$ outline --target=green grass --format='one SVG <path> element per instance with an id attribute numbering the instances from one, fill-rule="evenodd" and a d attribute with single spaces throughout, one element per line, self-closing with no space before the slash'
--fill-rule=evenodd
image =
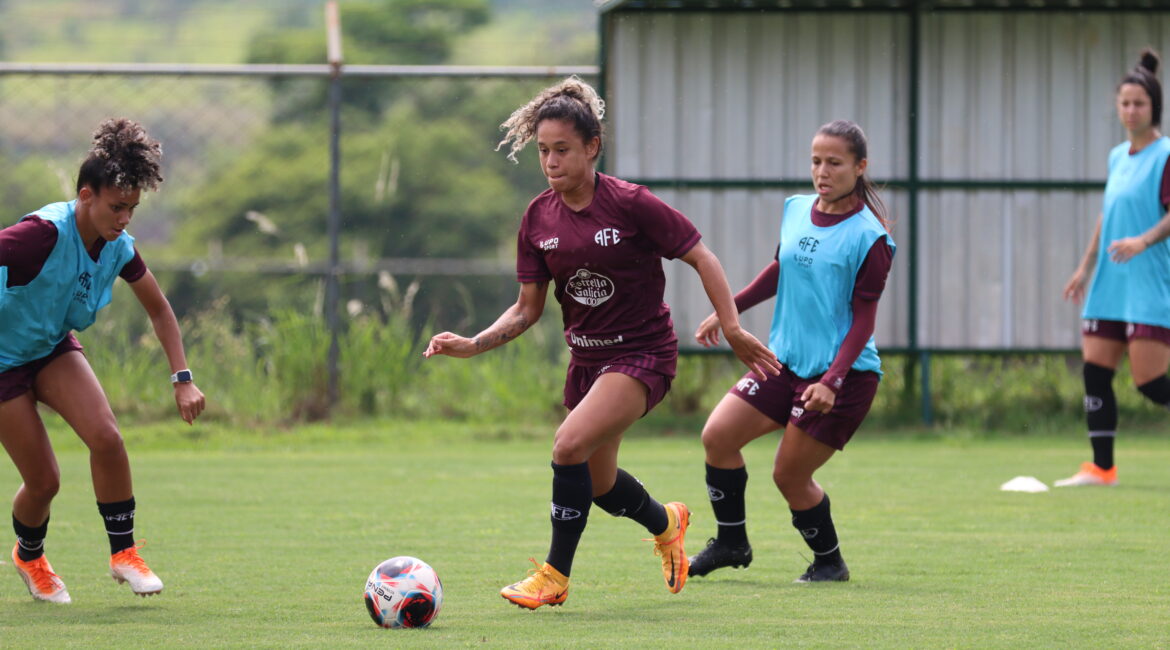
<path id="1" fill-rule="evenodd" d="M 7 647 L 356 647 L 360 646 L 479 647 L 861 647 L 1166 647 L 1170 642 L 1170 596 L 1165 567 L 1170 446 L 1162 437 L 1135 435 L 1119 440 L 1120 486 L 1110 489 L 1076 489 L 1037 494 L 1002 493 L 999 484 L 1016 475 L 1034 475 L 1048 482 L 1070 473 L 1088 452 L 1082 436 L 994 438 L 958 434 L 940 439 L 864 432 L 819 474 L 830 494 L 853 582 L 830 585 L 794 585 L 808 555 L 768 477 L 775 439 L 748 446 L 749 516 L 756 561 L 748 571 L 724 571 L 690 582 L 679 596 L 667 593 L 643 529 L 595 510 L 578 554 L 570 597 L 564 607 L 527 612 L 505 604 L 497 588 L 524 575 L 528 557 L 542 559 L 548 542 L 549 432 L 444 424 L 377 423 L 245 431 L 209 426 L 182 429 L 190 438 L 157 428 L 128 429 L 139 507 L 137 536 L 149 540 L 144 554 L 167 584 L 164 594 L 142 601 L 104 575 L 105 543 L 89 485 L 87 460 L 78 442 L 52 422 L 64 479 L 54 507 L 48 550 L 75 601 L 68 607 L 33 602 L 8 566 L 0 575 L 0 645 Z M 445 582 L 445 609 L 428 630 L 381 631 L 369 621 L 360 596 L 365 575 L 381 560 L 404 553 L 432 562 Z M 702 477 L 702 452 L 696 436 L 632 434 L 622 449 L 622 463 L 660 499 L 685 500 L 695 512 L 688 545 L 695 551 L 714 530 Z M 19 480 L 8 463 L 0 467 L 0 485 L 12 491 Z"/>

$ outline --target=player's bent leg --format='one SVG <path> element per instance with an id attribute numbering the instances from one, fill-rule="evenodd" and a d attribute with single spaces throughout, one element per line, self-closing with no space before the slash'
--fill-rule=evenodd
<path id="1" fill-rule="evenodd" d="M 112 555 L 110 561 L 110 574 L 113 579 L 120 584 L 127 583 L 134 594 L 145 597 L 159 593 L 163 590 L 163 583 L 158 577 L 147 565 L 138 552 L 139 546 L 133 546 Z"/>
<path id="2" fill-rule="evenodd" d="M 130 499 L 133 495 L 131 472 L 127 453 L 113 413 L 102 387 L 84 355 L 77 351 L 63 354 L 52 361 L 37 375 L 35 386 L 37 398 L 58 413 L 86 444 L 90 452 L 91 471 L 95 494 L 99 502 L 118 502 Z"/>
<path id="3" fill-rule="evenodd" d="M 813 474 L 830 459 L 836 450 L 821 442 L 793 423 L 789 423 L 776 455 L 773 477 L 775 483 L 789 504 L 793 527 L 799 532 L 814 556 L 814 561 L 795 582 L 825 582 L 848 581 L 849 571 L 841 554 L 835 526 L 832 520 L 828 495 L 814 479 Z"/>
<path id="4" fill-rule="evenodd" d="M 780 423 L 765 415 L 739 396 L 728 392 L 713 411 L 704 426 L 702 437 L 706 458 L 705 473 L 707 491 L 716 522 L 717 533 L 700 552 L 689 558 L 689 576 L 704 576 L 719 568 L 746 568 L 752 562 L 752 551 L 746 532 L 746 513 L 745 494 L 748 475 L 741 449 L 751 441 L 782 428 Z"/>
<path id="5" fill-rule="evenodd" d="M 561 605 L 566 600 L 569 586 L 569 579 L 546 562 L 529 570 L 529 575 L 524 579 L 501 589 L 500 594 L 503 598 L 520 607 L 532 610 L 544 605 L 555 606 Z M 533 565 L 537 563 L 532 559 Z"/>
<path id="6" fill-rule="evenodd" d="M 0 402 L 0 441 L 21 476 L 22 484 L 18 489 L 13 501 L 12 515 L 22 522 L 40 522 L 48 519 L 51 503 L 60 488 L 60 471 L 52 449 L 49 437 L 37 412 L 36 402 L 33 393 L 29 392 L 15 398 Z"/>

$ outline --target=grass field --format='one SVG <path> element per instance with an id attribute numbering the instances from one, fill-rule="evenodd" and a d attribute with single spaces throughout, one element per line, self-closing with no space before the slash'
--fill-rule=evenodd
<path id="1" fill-rule="evenodd" d="M 1068 474 L 1086 457 L 1088 445 L 1079 433 L 1066 438 L 886 435 L 865 431 L 822 472 L 854 580 L 834 585 L 793 585 L 809 556 L 768 476 L 774 440 L 748 447 L 750 533 L 756 554 L 752 567 L 691 580 L 681 595 L 668 594 L 642 528 L 594 509 L 576 561 L 570 597 L 564 606 L 525 612 L 502 601 L 496 590 L 524 575 L 530 556 L 542 561 L 548 540 L 549 448 L 547 436 L 446 425 L 381 424 L 314 426 L 272 432 L 193 428 L 186 439 L 155 429 L 128 428 L 139 508 L 137 536 L 148 541 L 143 554 L 167 584 L 162 595 L 139 600 L 104 574 L 107 548 L 92 496 L 85 453 L 67 431 L 54 431 L 64 477 L 50 526 L 49 555 L 75 600 L 69 607 L 33 602 L 9 565 L 0 566 L 0 646 L 7 647 L 679 647 L 1170 647 L 1170 589 L 1165 559 L 1170 537 L 1170 438 L 1137 434 L 1119 440 L 1120 486 L 1110 489 L 1070 489 L 1039 494 L 1002 493 L 999 484 L 1021 473 L 1050 481 Z M 365 576 L 379 561 L 400 554 L 417 555 L 435 566 L 445 583 L 444 611 L 427 630 L 381 630 L 370 623 L 360 596 Z M 685 500 L 694 512 L 688 547 L 697 551 L 714 529 L 703 483 L 698 437 L 633 435 L 624 444 L 621 462 L 661 500 Z M 6 496 L 18 485 L 16 473 L 7 461 L 0 465 L 0 485 Z"/>

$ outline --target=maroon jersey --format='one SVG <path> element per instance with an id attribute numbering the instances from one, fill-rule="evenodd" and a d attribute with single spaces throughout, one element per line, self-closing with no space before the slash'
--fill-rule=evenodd
<path id="1" fill-rule="evenodd" d="M 663 299 L 665 286 L 662 260 L 683 256 L 700 241 L 700 233 L 685 216 L 656 197 L 646 188 L 598 172 L 592 203 L 579 212 L 569 209 L 554 190 L 547 190 L 533 200 L 526 211 L 518 235 L 517 278 L 522 283 L 555 281 L 554 294 L 562 309 L 565 338 L 576 360 L 586 365 L 603 363 L 623 353 L 678 346 L 669 309 Z"/>

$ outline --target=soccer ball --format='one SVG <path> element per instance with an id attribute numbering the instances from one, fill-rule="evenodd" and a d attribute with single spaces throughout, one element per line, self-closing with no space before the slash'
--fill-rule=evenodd
<path id="1" fill-rule="evenodd" d="M 378 625 L 385 628 L 419 628 L 428 626 L 438 614 L 442 606 L 443 592 L 440 580 L 433 568 L 421 560 L 411 556 L 397 556 L 384 561 L 372 571 L 367 580 L 364 593 L 364 599 L 371 618 Z"/>

